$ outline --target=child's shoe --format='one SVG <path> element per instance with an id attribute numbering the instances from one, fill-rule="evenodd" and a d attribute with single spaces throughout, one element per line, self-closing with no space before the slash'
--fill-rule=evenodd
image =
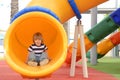
<path id="1" fill-rule="evenodd" d="M 35 67 L 36 65 L 37 67 L 38 63 L 33 61 L 28 61 L 28 65 L 31 66 Z"/>
<path id="2" fill-rule="evenodd" d="M 45 59 L 43 60 L 39 63 L 41 67 L 42 66 L 48 64 L 49 60 L 50 59 Z"/>

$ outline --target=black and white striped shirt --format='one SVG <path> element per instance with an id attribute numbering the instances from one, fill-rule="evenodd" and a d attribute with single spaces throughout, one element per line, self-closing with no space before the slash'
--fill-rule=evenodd
<path id="1" fill-rule="evenodd" d="M 35 44 L 31 44 L 33 45 L 29 46 L 28 51 L 30 52 L 34 52 L 36 54 L 40 54 L 44 52 L 44 51 L 48 49 L 46 45 L 45 44 L 41 44 L 41 46 L 36 46 Z"/>

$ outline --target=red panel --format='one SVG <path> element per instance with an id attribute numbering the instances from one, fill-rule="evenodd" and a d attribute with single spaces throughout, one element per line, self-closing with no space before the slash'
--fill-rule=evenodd
<path id="1" fill-rule="evenodd" d="M 120 32 L 118 32 L 116 33 L 110 37 L 111 42 L 116 46 L 117 45 L 120 43 Z"/>

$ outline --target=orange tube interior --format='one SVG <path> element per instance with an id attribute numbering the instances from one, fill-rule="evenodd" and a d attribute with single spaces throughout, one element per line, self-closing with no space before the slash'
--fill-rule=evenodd
<path id="1" fill-rule="evenodd" d="M 41 77 L 49 74 L 57 69 L 62 65 L 65 60 L 66 54 L 67 43 L 67 39 L 66 34 L 61 24 L 55 19 L 51 16 L 45 13 L 39 12 L 32 12 L 25 14 L 16 19 L 11 25 L 11 26 L 8 31 L 6 35 L 4 43 L 6 51 L 6 58 L 7 62 L 11 65 L 11 67 L 15 69 L 15 70 L 23 75 L 33 77 Z M 25 62 L 26 62 L 27 56 L 28 54 L 27 49 L 30 44 L 32 44 L 32 35 L 36 32 L 41 32 L 43 35 L 44 41 L 47 46 L 48 46 L 48 54 L 51 59 L 52 59 L 48 65 L 42 67 L 38 67 L 36 68 L 28 66 Z"/>

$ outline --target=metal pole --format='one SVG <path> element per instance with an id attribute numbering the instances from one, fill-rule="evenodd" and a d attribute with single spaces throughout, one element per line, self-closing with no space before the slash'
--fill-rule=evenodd
<path id="1" fill-rule="evenodd" d="M 70 43 L 69 39 L 70 37 L 70 26 L 69 21 L 68 21 L 64 23 L 63 26 L 66 32 L 68 40 L 68 43 Z"/>
<path id="2" fill-rule="evenodd" d="M 119 7 L 118 4 L 118 0 L 116 0 L 115 3 L 115 8 L 117 9 Z"/>
<path id="3" fill-rule="evenodd" d="M 96 65 L 97 63 L 97 45 L 96 45 L 92 47 L 90 57 L 90 61 L 92 65 Z M 92 27 L 93 26 L 96 24 L 97 24 L 97 7 L 96 7 L 92 9 L 91 10 L 91 29 Z"/>

